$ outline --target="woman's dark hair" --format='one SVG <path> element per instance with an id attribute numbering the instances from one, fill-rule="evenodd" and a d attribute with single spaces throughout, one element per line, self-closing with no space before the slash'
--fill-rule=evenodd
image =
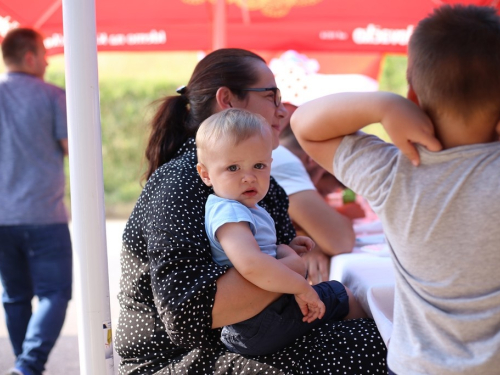
<path id="1" fill-rule="evenodd" d="M 249 51 L 241 49 L 219 49 L 209 54 L 198 63 L 186 88 L 181 91 L 182 95 L 169 96 L 159 100 L 160 104 L 151 124 L 151 132 L 146 151 L 146 157 L 148 161 L 148 168 L 144 176 L 146 181 L 157 168 L 172 159 L 177 151 L 188 138 L 194 137 L 201 122 L 213 114 L 215 94 L 219 88 L 225 86 L 241 99 L 245 98 L 247 92 L 240 90 L 255 84 L 259 78 L 255 66 L 255 60 L 265 62 L 261 57 Z"/>

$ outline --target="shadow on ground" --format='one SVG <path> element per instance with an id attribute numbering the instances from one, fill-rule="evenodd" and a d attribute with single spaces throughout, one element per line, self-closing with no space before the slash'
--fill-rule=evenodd
<path id="1" fill-rule="evenodd" d="M 78 340 L 77 336 L 60 336 L 50 356 L 46 368 L 45 375 L 79 375 L 80 371 L 78 345 Z M 3 374 L 7 370 L 13 366 L 14 357 L 9 339 L 6 337 L 0 337 L 0 374 Z"/>

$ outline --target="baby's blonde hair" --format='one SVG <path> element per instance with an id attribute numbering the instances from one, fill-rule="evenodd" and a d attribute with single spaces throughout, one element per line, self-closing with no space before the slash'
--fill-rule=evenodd
<path id="1" fill-rule="evenodd" d="M 243 141 L 253 136 L 258 135 L 270 142 L 272 136 L 270 126 L 263 117 L 257 114 L 241 109 L 230 108 L 214 114 L 201 123 L 196 135 L 196 141 L 198 161 L 202 163 L 203 154 L 207 152 L 213 152 L 218 141 L 223 140 L 231 142 L 236 146 Z"/>

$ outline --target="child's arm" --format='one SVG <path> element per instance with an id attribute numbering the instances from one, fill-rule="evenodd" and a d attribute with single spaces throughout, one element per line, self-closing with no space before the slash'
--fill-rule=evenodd
<path id="1" fill-rule="evenodd" d="M 304 316 L 304 321 L 310 322 L 323 316 L 325 311 L 325 307 L 315 291 L 303 276 L 293 271 L 276 259 L 261 251 L 247 223 L 245 222 L 236 222 L 234 223 L 226 223 L 219 228 L 216 233 L 217 238 L 229 259 L 241 275 L 249 281 L 262 289 L 270 291 L 290 294 L 294 294 L 301 299 L 299 305 Z M 286 256 L 294 256 L 291 253 Z"/>
<path id="2" fill-rule="evenodd" d="M 276 259 L 285 266 L 306 278 L 307 274 L 307 270 L 305 262 L 301 258 L 289 245 L 283 244 L 277 245 L 277 250 Z"/>
<path id="3" fill-rule="evenodd" d="M 414 103 L 398 95 L 386 92 L 367 92 L 363 93 L 345 93 L 329 95 L 303 104 L 292 114 L 291 125 L 296 136 L 305 151 L 327 170 L 333 173 L 333 161 L 335 153 L 344 136 L 355 132 L 370 124 L 381 122 L 394 143 L 415 165 L 419 165 L 419 155 L 413 143 L 418 143 L 433 151 L 439 151 L 441 147 L 440 143 L 434 136 L 434 128 L 428 116 Z"/>

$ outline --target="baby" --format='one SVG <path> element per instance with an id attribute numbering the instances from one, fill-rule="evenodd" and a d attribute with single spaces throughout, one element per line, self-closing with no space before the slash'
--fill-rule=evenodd
<path id="1" fill-rule="evenodd" d="M 222 340 L 228 349 L 241 354 L 254 355 L 266 354 L 279 350 L 323 322 L 345 318 L 349 310 L 349 300 L 345 288 L 337 281 L 330 281 L 311 286 L 304 276 L 290 269 L 287 265 L 300 263 L 295 268 L 306 270 L 299 255 L 312 250 L 314 243 L 309 237 L 296 237 L 289 245 L 276 245 L 276 231 L 273 219 L 258 203 L 266 195 L 269 188 L 272 145 L 271 128 L 261 116 L 239 109 L 229 109 L 213 115 L 201 124 L 196 136 L 198 159 L 197 170 L 204 183 L 213 188 L 214 193 L 207 199 L 205 213 L 205 226 L 210 242 L 214 261 L 221 265 L 234 266 L 243 277 L 258 287 L 273 292 L 286 293 L 256 316 L 245 321 L 222 328 Z"/>

